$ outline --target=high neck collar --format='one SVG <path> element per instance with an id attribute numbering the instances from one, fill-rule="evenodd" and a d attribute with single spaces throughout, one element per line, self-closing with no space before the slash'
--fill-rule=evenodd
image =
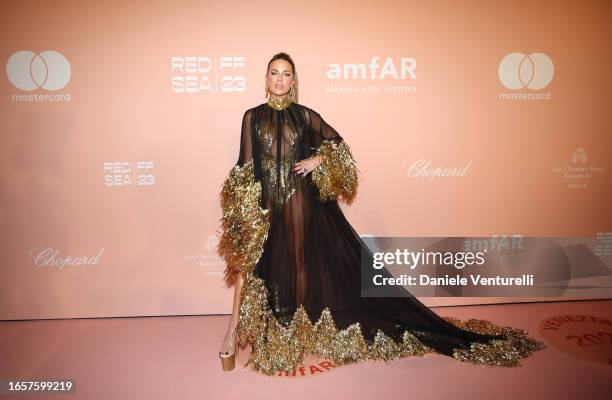
<path id="1" fill-rule="evenodd" d="M 277 110 L 282 110 L 288 107 L 293 101 L 293 100 L 288 94 L 279 98 L 273 97 L 275 96 L 270 96 L 267 103 L 269 106 Z"/>

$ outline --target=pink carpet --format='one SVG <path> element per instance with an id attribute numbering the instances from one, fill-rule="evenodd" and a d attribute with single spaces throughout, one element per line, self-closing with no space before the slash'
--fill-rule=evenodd
<path id="1" fill-rule="evenodd" d="M 438 314 L 462 319 L 477 318 L 489 319 L 499 325 L 517 327 L 527 330 L 531 336 L 543 341 L 548 347 L 523 360 L 521 368 L 508 368 L 466 364 L 438 353 L 388 362 L 368 362 L 336 368 L 327 360 L 310 360 L 292 376 L 263 376 L 242 366 L 248 357 L 248 350 L 241 353 L 235 370 L 223 373 L 217 353 L 230 316 L 154 317 L 0 322 L 0 378 L 72 378 L 76 380 L 76 392 L 72 394 L 48 395 L 0 395 L 1 399 L 165 399 L 325 399 L 496 399 L 612 399 L 612 301 L 580 301 L 434 308 Z"/>

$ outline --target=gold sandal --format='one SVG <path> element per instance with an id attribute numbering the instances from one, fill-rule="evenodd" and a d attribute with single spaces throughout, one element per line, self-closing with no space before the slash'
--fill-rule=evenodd
<path id="1" fill-rule="evenodd" d="M 234 337 L 234 351 L 230 353 L 226 351 L 227 352 L 219 352 L 219 356 L 222 363 L 222 367 L 223 371 L 229 371 L 233 370 L 235 366 L 235 362 L 237 354 L 236 336 L 237 330 L 237 326 L 233 329 L 232 333 Z"/>

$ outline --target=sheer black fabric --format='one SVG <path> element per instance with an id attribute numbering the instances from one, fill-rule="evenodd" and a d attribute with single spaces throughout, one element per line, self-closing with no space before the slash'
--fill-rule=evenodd
<path id="1" fill-rule="evenodd" d="M 255 267 L 254 274 L 264 280 L 269 293 L 269 305 L 277 319 L 285 325 L 290 322 L 298 306 L 302 303 L 312 323 L 316 322 L 324 308 L 329 308 L 339 330 L 359 321 L 365 339 L 371 343 L 378 329 L 400 342 L 404 330 L 410 330 L 427 345 L 444 354 L 451 355 L 454 348 L 468 348 L 473 341 L 485 342 L 505 337 L 481 334 L 462 329 L 441 318 L 402 288 L 398 289 L 408 297 L 378 298 L 361 297 L 361 278 L 360 267 L 362 250 L 372 258 L 372 253 L 346 219 L 337 201 L 318 201 L 318 190 L 309 173 L 304 178 L 294 172 L 292 166 L 298 161 L 312 156 L 324 139 L 340 143 L 344 139 L 317 112 L 303 105 L 291 103 L 284 109 L 278 110 L 265 103 L 246 111 L 243 117 L 240 150 L 237 165 L 242 166 L 253 159 L 255 177 L 262 185 L 261 207 L 271 211 L 271 224 L 262 256 Z M 422 332 L 430 332 L 438 335 L 423 335 Z"/>

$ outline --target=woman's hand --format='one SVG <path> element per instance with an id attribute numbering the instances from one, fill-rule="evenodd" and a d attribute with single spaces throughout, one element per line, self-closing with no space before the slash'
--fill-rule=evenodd
<path id="1" fill-rule="evenodd" d="M 294 164 L 293 171 L 299 175 L 303 177 L 316 168 L 322 162 L 322 158 L 319 154 L 319 156 L 314 156 L 310 158 L 299 161 Z"/>

